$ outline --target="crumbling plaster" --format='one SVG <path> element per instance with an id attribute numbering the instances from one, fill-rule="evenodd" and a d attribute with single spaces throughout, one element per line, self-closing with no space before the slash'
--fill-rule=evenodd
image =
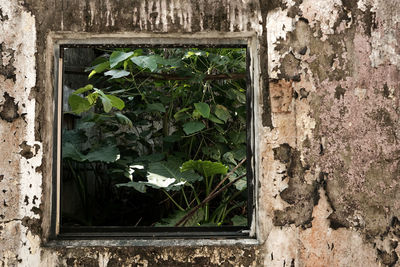
<path id="1" fill-rule="evenodd" d="M 144 266 L 173 265 L 295 266 L 398 266 L 400 227 L 400 144 L 400 112 L 399 108 L 400 86 L 399 8 L 395 1 L 383 0 L 224 0 L 145 0 L 100 1 L 92 0 L 24 0 L 0 0 L 0 266 Z M 257 245 L 204 244 L 171 246 L 131 246 L 135 243 L 108 243 L 104 246 L 91 242 L 76 243 L 48 242 L 51 193 L 53 126 L 53 59 L 47 55 L 52 34 L 64 32 L 101 34 L 126 32 L 196 34 L 232 32 L 258 36 L 259 42 L 259 56 L 261 89 L 256 95 L 261 108 L 256 113 L 258 150 L 254 156 L 258 159 L 257 218 Z"/>

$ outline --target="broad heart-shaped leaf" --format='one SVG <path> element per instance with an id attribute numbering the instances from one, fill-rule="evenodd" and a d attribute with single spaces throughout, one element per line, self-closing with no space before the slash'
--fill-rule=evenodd
<path id="1" fill-rule="evenodd" d="M 92 106 L 87 99 L 82 97 L 75 94 L 71 94 L 69 97 L 68 102 L 71 108 L 71 111 L 76 114 L 80 114 L 81 113 L 89 110 Z"/>
<path id="2" fill-rule="evenodd" d="M 151 112 L 156 111 L 164 113 L 166 110 L 163 104 L 161 103 L 150 103 L 152 104 L 147 104 L 146 110 Z"/>
<path id="3" fill-rule="evenodd" d="M 117 97 L 113 95 L 106 95 L 106 96 L 110 101 L 112 106 L 120 110 L 122 110 L 125 106 L 125 104 L 123 100 L 118 97 Z"/>
<path id="4" fill-rule="evenodd" d="M 73 94 L 81 94 L 85 92 L 93 89 L 93 85 L 91 84 L 89 84 L 84 87 L 80 88 L 73 92 Z"/>
<path id="5" fill-rule="evenodd" d="M 192 171 L 180 172 L 180 165 L 181 165 L 178 161 L 170 160 L 168 161 L 154 162 L 149 164 L 148 170 L 148 174 L 147 179 L 149 180 L 145 184 L 155 188 L 162 188 L 168 191 L 171 190 L 179 190 L 186 182 L 191 183 L 197 181 L 201 181 L 202 177 Z"/>
<path id="6" fill-rule="evenodd" d="M 209 118 L 210 114 L 210 108 L 208 104 L 203 102 L 198 102 L 200 103 L 195 103 L 194 105 L 196 109 L 201 115 L 202 116 L 205 118 Z"/>
<path id="7" fill-rule="evenodd" d="M 175 183 L 177 179 L 172 178 L 168 178 L 161 175 L 159 175 L 155 173 L 149 173 L 147 177 L 148 182 L 141 182 L 144 184 L 157 189 L 164 189 L 168 191 L 172 189 L 173 190 L 179 190 L 184 183 L 184 182 Z"/>
<path id="8" fill-rule="evenodd" d="M 230 118 L 230 114 L 227 108 L 221 105 L 216 105 L 215 112 L 215 114 L 217 117 L 225 122 Z"/>
<path id="9" fill-rule="evenodd" d="M 112 105 L 110 99 L 108 98 L 104 95 L 100 95 L 100 99 L 101 98 L 104 110 L 106 113 L 110 112 L 112 108 Z"/>
<path id="10" fill-rule="evenodd" d="M 117 70 L 113 69 L 113 70 L 108 71 L 103 74 L 107 76 L 111 76 L 110 80 L 111 79 L 115 79 L 128 76 L 129 74 L 130 76 L 130 72 L 123 70 Z"/>
<path id="11" fill-rule="evenodd" d="M 195 170 L 197 172 L 201 174 L 205 177 L 209 177 L 218 174 L 226 174 L 228 170 L 228 167 L 219 162 L 215 162 L 198 160 L 194 161 L 195 160 L 191 160 L 184 162 L 181 168 L 181 171 L 184 172 L 191 170 Z"/>
<path id="12" fill-rule="evenodd" d="M 213 122 L 216 123 L 220 124 L 224 124 L 224 123 L 223 121 L 219 119 L 215 116 L 212 114 L 211 113 L 208 119 Z"/>
<path id="13" fill-rule="evenodd" d="M 183 125 L 183 131 L 188 135 L 198 132 L 204 129 L 205 127 L 205 126 L 202 122 L 196 121 L 190 121 L 192 122 L 188 122 Z"/>
<path id="14" fill-rule="evenodd" d="M 109 61 L 111 69 L 112 68 L 113 68 L 121 62 L 127 59 L 134 54 L 132 53 L 134 52 L 128 52 L 128 53 L 120 51 L 114 51 L 110 56 Z"/>
<path id="15" fill-rule="evenodd" d="M 147 68 L 152 72 L 153 72 L 157 69 L 158 65 L 158 63 L 162 64 L 163 60 L 159 55 L 151 55 L 149 56 L 141 56 L 133 57 L 132 56 L 131 61 L 142 68 Z"/>
<path id="16" fill-rule="evenodd" d="M 76 161 L 82 162 L 87 160 L 91 162 L 95 161 L 106 162 L 112 162 L 116 161 L 120 153 L 118 149 L 115 145 L 108 145 L 88 153 L 89 154 L 85 155 L 78 150 L 72 143 L 66 143 L 63 145 L 62 152 L 62 157 L 64 158 L 68 158 L 72 159 Z"/>
<path id="17" fill-rule="evenodd" d="M 62 147 L 62 158 L 68 158 L 77 161 L 81 162 L 85 160 L 86 158 L 72 143 L 66 142 Z"/>
<path id="18" fill-rule="evenodd" d="M 119 150 L 118 149 L 115 145 L 106 145 L 108 146 L 103 146 L 98 149 L 94 151 L 90 152 L 86 155 L 86 159 L 90 162 L 98 161 L 103 162 L 115 162 L 118 158 L 120 154 Z"/>
<path id="19" fill-rule="evenodd" d="M 127 183 L 116 184 L 116 187 L 131 187 L 138 191 L 142 193 L 146 193 L 146 185 L 142 183 L 131 181 Z"/>

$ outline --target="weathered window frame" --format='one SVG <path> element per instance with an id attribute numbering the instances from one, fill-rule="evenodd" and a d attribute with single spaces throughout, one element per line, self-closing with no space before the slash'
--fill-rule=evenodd
<path id="1" fill-rule="evenodd" d="M 51 216 L 49 234 L 50 239 L 89 239 L 104 238 L 119 239 L 123 237 L 145 239 L 182 238 L 193 238 L 197 239 L 215 237 L 224 239 L 229 238 L 257 238 L 257 191 L 255 190 L 258 186 L 258 141 L 255 136 L 258 136 L 256 124 L 258 113 L 258 102 L 253 100 L 258 99 L 260 85 L 258 59 L 257 51 L 258 44 L 256 36 L 249 34 L 245 35 L 235 34 L 227 35 L 215 34 L 215 37 L 194 35 L 176 36 L 159 35 L 157 39 L 154 35 L 136 35 L 131 37 L 124 35 L 92 36 L 88 39 L 86 35 L 58 36 L 53 39 L 52 46 L 54 61 L 54 94 L 55 104 L 54 122 L 53 175 L 51 186 Z M 224 47 L 243 46 L 247 48 L 248 82 L 247 98 L 248 122 L 250 130 L 247 138 L 248 156 L 249 160 L 247 166 L 250 180 L 249 201 L 249 213 L 251 224 L 247 232 L 238 234 L 231 232 L 215 231 L 184 231 L 166 232 L 162 228 L 143 234 L 139 232 L 121 232 L 120 228 L 116 231 L 92 234 L 84 232 L 60 235 L 60 197 L 61 142 L 62 96 L 62 57 L 60 57 L 60 47 L 67 46 L 71 47 L 75 45 L 86 46 L 113 45 L 116 47 L 129 46 L 190 47 L 208 47 L 217 46 Z"/>

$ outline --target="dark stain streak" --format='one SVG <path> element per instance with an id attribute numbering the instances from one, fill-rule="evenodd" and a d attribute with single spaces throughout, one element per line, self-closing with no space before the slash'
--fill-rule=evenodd
<path id="1" fill-rule="evenodd" d="M 390 267 L 395 266 L 398 260 L 398 256 L 396 252 L 395 251 L 389 252 L 384 251 L 379 249 L 377 249 L 378 255 L 381 262 L 385 265 Z"/>
<path id="2" fill-rule="evenodd" d="M 0 9 L 0 21 L 3 22 L 9 19 L 8 16 L 3 14 L 2 9 Z"/>
<path id="3" fill-rule="evenodd" d="M 300 152 L 285 143 L 276 148 L 273 149 L 274 159 L 277 160 L 286 165 L 286 171 L 288 178 L 288 187 L 283 190 L 280 194 L 280 197 L 285 201 L 292 205 L 283 210 L 278 210 L 274 211 L 273 223 L 277 226 L 283 226 L 289 224 L 294 224 L 303 228 L 307 228 L 311 227 L 313 207 L 319 202 L 319 195 L 318 191 L 322 183 L 316 181 L 310 185 L 304 180 L 305 171 L 311 167 L 303 165 L 300 159 Z"/>
<path id="4" fill-rule="evenodd" d="M 335 90 L 334 98 L 335 97 L 337 99 L 344 98 L 344 96 L 346 91 L 347 90 L 341 87 L 342 86 L 337 86 Z"/>
<path id="5" fill-rule="evenodd" d="M 28 146 L 26 141 L 25 141 L 19 145 L 21 149 L 20 154 L 22 156 L 26 158 L 27 159 L 29 159 L 33 157 L 34 155 L 32 151 L 31 152 L 32 146 L 29 145 Z"/>
<path id="6" fill-rule="evenodd" d="M 3 49 L 4 43 L 0 43 L 0 75 L 2 75 L 8 79 L 12 79 L 15 83 L 16 79 L 16 75 L 15 73 L 16 69 L 13 64 L 14 64 L 15 60 L 14 55 L 15 51 L 12 49 Z M 9 58 L 8 62 L 6 65 L 4 62 L 5 59 L 3 57 L 2 52 L 5 52 Z"/>
<path id="7" fill-rule="evenodd" d="M 6 91 L 3 96 L 4 96 L 5 101 L 3 105 L 0 105 L 0 106 L 2 109 L 0 113 L 0 118 L 8 122 L 12 122 L 18 118 L 19 117 L 18 112 L 18 105 L 19 104 L 15 103 L 15 98 L 10 96 Z M 1 73 L 1 63 L 0 65 L 0 75 Z"/>

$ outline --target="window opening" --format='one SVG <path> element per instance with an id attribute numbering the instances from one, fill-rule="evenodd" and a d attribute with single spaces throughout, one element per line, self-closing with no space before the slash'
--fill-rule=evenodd
<path id="1" fill-rule="evenodd" d="M 184 47 L 174 46 L 150 46 L 60 45 L 60 92 L 61 123 L 59 131 L 59 207 L 59 234 L 66 237 L 87 236 L 124 236 L 128 235 L 149 237 L 178 236 L 233 236 L 248 235 L 252 214 L 252 200 L 251 133 L 251 97 L 246 46 Z"/>

